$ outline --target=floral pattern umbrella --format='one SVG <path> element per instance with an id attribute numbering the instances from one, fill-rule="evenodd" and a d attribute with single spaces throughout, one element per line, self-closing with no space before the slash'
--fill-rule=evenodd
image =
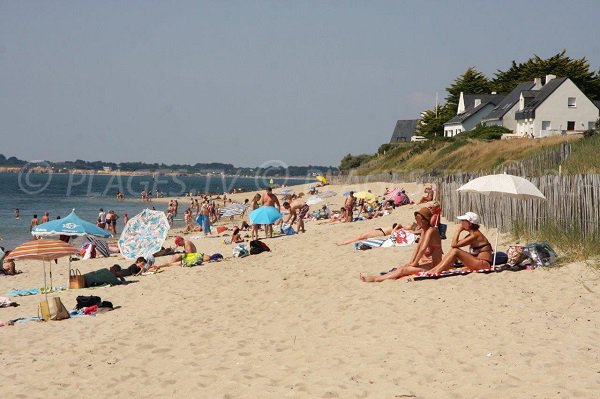
<path id="1" fill-rule="evenodd" d="M 118 244 L 121 254 L 128 259 L 135 259 L 138 257 L 145 257 L 160 250 L 168 234 L 169 228 L 169 223 L 164 212 L 146 209 L 128 221 L 118 241 Z"/>

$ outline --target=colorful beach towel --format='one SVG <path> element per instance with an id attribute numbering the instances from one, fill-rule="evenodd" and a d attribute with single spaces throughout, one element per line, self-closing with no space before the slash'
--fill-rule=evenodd
<path id="1" fill-rule="evenodd" d="M 411 281 L 416 281 L 428 279 L 436 279 L 448 277 L 452 276 L 465 275 L 472 273 L 483 273 L 485 274 L 499 272 L 502 270 L 490 269 L 492 268 L 486 269 L 473 270 L 466 268 L 456 268 L 444 271 L 440 273 L 432 274 L 425 272 L 421 272 L 417 274 L 404 277 Z"/>

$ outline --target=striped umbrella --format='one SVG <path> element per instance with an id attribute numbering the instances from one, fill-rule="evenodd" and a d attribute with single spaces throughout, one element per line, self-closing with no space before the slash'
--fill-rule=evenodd
<path id="1" fill-rule="evenodd" d="M 236 203 L 235 203 L 222 208 L 219 212 L 222 217 L 228 217 L 240 215 L 244 214 L 248 206 L 244 204 Z"/>
<path id="2" fill-rule="evenodd" d="M 77 253 L 77 249 L 66 243 L 60 240 L 50 239 L 41 239 L 27 242 L 18 246 L 9 254 L 8 259 L 29 259 L 42 260 L 44 271 L 44 292 L 47 300 L 47 292 L 46 275 L 45 262 L 72 255 Z M 52 289 L 52 276 L 51 263 L 50 266 L 50 289 Z"/>
<path id="3" fill-rule="evenodd" d="M 63 241 L 54 239 L 41 239 L 27 242 L 16 247 L 8 256 L 9 259 L 33 259 L 45 261 L 49 261 L 57 259 L 61 257 L 69 256 L 78 253 L 76 249 Z"/>

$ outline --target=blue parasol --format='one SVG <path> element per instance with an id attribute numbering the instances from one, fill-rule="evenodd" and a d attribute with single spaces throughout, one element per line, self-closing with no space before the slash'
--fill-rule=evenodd
<path id="1" fill-rule="evenodd" d="M 32 235 L 40 237 L 61 235 L 72 236 L 94 236 L 106 238 L 111 236 L 110 233 L 92 223 L 85 221 L 78 217 L 73 210 L 67 217 L 50 221 L 39 225 L 35 227 L 31 230 Z"/>
<path id="2" fill-rule="evenodd" d="M 269 206 L 262 206 L 250 212 L 249 217 L 253 224 L 272 224 L 283 217 L 281 214 L 275 207 Z"/>

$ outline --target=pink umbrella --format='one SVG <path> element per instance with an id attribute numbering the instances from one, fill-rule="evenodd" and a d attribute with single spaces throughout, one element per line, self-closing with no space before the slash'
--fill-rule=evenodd
<path id="1" fill-rule="evenodd" d="M 387 200 L 388 200 L 392 199 L 398 195 L 403 189 L 404 188 L 395 188 L 389 192 L 383 197 Z"/>

